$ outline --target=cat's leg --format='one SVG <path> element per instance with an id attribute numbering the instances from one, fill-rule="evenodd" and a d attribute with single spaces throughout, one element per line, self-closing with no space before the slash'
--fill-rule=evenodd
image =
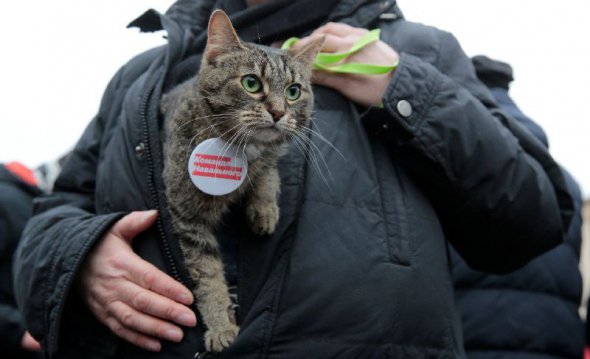
<path id="1" fill-rule="evenodd" d="M 181 241 L 181 246 L 184 253 L 185 263 L 191 276 L 195 282 L 194 294 L 198 309 L 207 328 L 205 335 L 205 346 L 208 351 L 219 352 L 230 345 L 236 338 L 239 328 L 236 324 L 235 316 L 225 279 L 223 265 L 217 242 L 210 227 L 204 224 L 195 225 L 191 224 L 192 229 L 186 236 L 188 240 Z"/>
<path id="2" fill-rule="evenodd" d="M 280 180 L 277 168 L 269 168 L 257 177 L 251 192 L 248 198 L 248 203 L 246 209 L 246 213 L 250 227 L 256 233 L 262 235 L 274 233 L 279 217 L 279 210 L 277 202 L 277 197 L 280 190 Z"/>

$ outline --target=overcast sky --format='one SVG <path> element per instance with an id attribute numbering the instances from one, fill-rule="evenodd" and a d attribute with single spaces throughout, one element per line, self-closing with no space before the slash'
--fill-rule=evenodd
<path id="1" fill-rule="evenodd" d="M 86 1 L 76 0 L 36 1 L 14 1 L 3 4 L 4 14 L 0 27 L 3 41 L 0 59 L 0 96 L 2 107 L 0 123 L 0 162 L 19 160 L 31 167 L 58 156 L 72 147 L 97 110 L 101 95 L 108 81 L 118 68 L 134 55 L 164 42 L 161 34 L 139 34 L 136 29 L 126 29 L 127 24 L 150 6 L 164 12 L 173 1 L 167 0 L 123 1 L 119 0 Z M 469 55 L 484 54 L 510 63 L 514 69 L 516 79 L 511 89 L 511 94 L 523 111 L 538 122 L 547 132 L 553 156 L 573 174 L 582 186 L 587 198 L 590 194 L 590 168 L 586 160 L 590 130 L 589 86 L 590 82 L 590 23 L 586 19 L 590 11 L 590 2 L 583 0 L 567 0 L 559 3 L 542 0 L 499 0 L 491 1 L 469 0 L 398 0 L 400 6 L 409 20 L 426 23 L 453 32 Z"/>

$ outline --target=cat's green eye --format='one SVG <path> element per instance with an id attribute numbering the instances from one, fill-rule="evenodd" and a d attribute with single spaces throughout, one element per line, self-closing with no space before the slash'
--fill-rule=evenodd
<path id="1" fill-rule="evenodd" d="M 297 100 L 300 97 L 301 93 L 301 86 L 298 84 L 294 84 L 285 89 L 285 94 L 286 98 L 291 101 Z"/>
<path id="2" fill-rule="evenodd" d="M 242 86 L 243 86 L 245 90 L 251 93 L 255 93 L 260 91 L 262 87 L 261 81 L 255 76 L 253 75 L 246 75 L 242 77 Z"/>

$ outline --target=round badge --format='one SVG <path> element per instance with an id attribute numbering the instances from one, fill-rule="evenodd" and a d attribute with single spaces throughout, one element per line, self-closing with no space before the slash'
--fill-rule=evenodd
<path id="1" fill-rule="evenodd" d="M 247 171 L 247 160 L 244 154 L 244 151 L 240 151 L 237 146 L 229 145 L 220 138 L 212 138 L 204 141 L 195 147 L 191 154 L 188 163 L 188 170 L 191 180 L 195 186 L 205 193 L 216 196 L 224 195 L 230 193 L 238 188 L 242 184 L 246 177 Z"/>

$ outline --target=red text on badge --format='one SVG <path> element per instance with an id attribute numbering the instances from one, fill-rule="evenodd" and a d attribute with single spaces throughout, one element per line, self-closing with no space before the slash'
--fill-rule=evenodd
<path id="1" fill-rule="evenodd" d="M 218 178 L 239 181 L 242 176 L 242 167 L 230 166 L 231 159 L 230 157 L 196 153 L 195 155 L 194 170 L 192 171 L 192 175 L 197 176 Z"/>

